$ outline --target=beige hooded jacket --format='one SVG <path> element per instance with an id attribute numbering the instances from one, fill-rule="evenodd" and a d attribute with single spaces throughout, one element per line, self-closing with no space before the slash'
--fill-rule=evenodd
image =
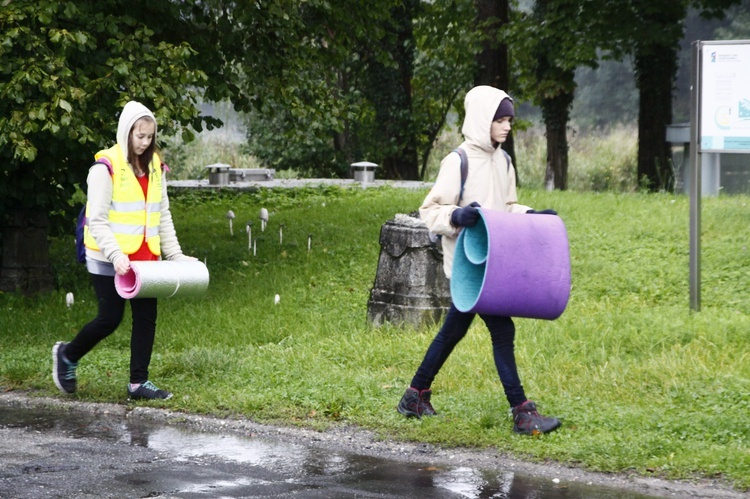
<path id="1" fill-rule="evenodd" d="M 108 218 L 112 195 L 113 183 L 108 167 L 101 163 L 96 163 L 90 168 L 87 180 L 87 200 L 89 212 L 89 229 L 101 251 L 86 248 L 87 268 L 90 273 L 102 275 L 114 275 L 114 262 L 126 256 L 120 249 L 110 228 Z M 167 195 L 167 183 L 165 178 L 162 184 L 162 194 L 160 226 L 159 234 L 161 239 L 162 259 L 177 260 L 184 256 L 178 241 L 174 227 Z M 117 134 L 117 143 L 127 156 L 127 145 L 131 129 L 137 120 L 146 116 L 156 120 L 150 110 L 138 102 L 130 101 L 124 107 L 119 119 Z"/>
<path id="2" fill-rule="evenodd" d="M 442 160 L 436 181 L 419 210 L 421 218 L 432 232 L 442 235 L 443 263 L 445 275 L 450 279 L 457 238 L 460 230 L 451 224 L 451 216 L 454 210 L 477 201 L 482 208 L 499 211 L 524 213 L 531 208 L 517 203 L 515 170 L 499 147 L 493 145 L 490 135 L 494 115 L 501 101 L 509 96 L 504 92 L 491 86 L 479 86 L 470 90 L 465 97 L 465 118 L 462 128 L 464 142 L 459 146 L 466 151 L 468 159 L 468 174 L 464 187 L 463 196 L 459 203 L 461 185 L 460 158 L 458 154 L 451 153 Z"/>

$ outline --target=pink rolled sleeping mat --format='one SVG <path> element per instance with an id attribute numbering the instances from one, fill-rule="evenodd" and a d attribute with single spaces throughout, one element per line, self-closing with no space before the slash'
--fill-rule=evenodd
<path id="1" fill-rule="evenodd" d="M 511 213 L 480 209 L 480 219 L 474 227 L 464 228 L 458 236 L 450 283 L 452 301 L 458 310 L 483 314 L 553 320 L 559 317 L 566 307 L 570 295 L 571 279 L 569 248 L 566 228 L 561 218 L 555 215 Z"/>
<path id="2" fill-rule="evenodd" d="M 115 275 L 115 286 L 118 293 L 124 299 L 140 298 L 165 298 L 175 296 L 196 296 L 204 293 L 208 287 L 209 279 L 208 269 L 203 262 L 197 260 L 193 261 L 131 261 L 131 271 L 124 275 Z"/>

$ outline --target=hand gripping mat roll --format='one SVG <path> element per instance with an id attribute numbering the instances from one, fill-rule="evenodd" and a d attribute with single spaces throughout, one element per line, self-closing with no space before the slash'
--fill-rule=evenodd
<path id="1" fill-rule="evenodd" d="M 561 315 L 568 302 L 571 285 L 570 261 L 567 234 L 563 220 L 556 215 L 536 214 L 517 214 L 481 209 L 479 222 L 473 227 L 463 229 L 458 237 L 450 281 L 451 297 L 457 309 L 463 312 L 553 320 Z"/>
<path id="2" fill-rule="evenodd" d="M 193 261 L 131 261 L 131 271 L 124 275 L 115 275 L 115 286 L 119 295 L 125 299 L 140 298 L 165 298 L 175 296 L 196 296 L 204 293 L 208 286 L 209 280 L 208 268 L 201 262 L 197 260 Z"/>

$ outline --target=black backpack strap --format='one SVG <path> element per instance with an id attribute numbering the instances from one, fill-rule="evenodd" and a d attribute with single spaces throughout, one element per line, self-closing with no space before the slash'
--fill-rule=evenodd
<path id="1" fill-rule="evenodd" d="M 503 149 L 501 149 L 507 161 L 507 170 L 509 171 L 511 163 L 512 163 L 511 157 L 508 152 Z"/>
<path id="2" fill-rule="evenodd" d="M 468 159 L 467 154 L 465 150 L 459 147 L 453 150 L 452 152 L 456 152 L 460 156 L 461 180 L 460 188 L 459 201 L 460 202 L 463 196 L 464 187 L 468 174 Z"/>

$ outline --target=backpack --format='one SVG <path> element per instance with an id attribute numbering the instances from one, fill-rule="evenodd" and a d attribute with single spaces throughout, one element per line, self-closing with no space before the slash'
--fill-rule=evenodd
<path id="1" fill-rule="evenodd" d="M 460 158 L 461 180 L 459 197 L 457 204 L 462 200 L 465 183 L 468 175 L 468 159 L 466 151 L 459 147 L 451 151 L 459 154 Z M 428 236 L 430 240 L 434 245 L 441 241 L 442 236 L 429 231 Z M 507 167 L 509 171 L 511 162 L 511 158 L 507 151 L 501 149 L 507 161 Z"/>
<path id="2" fill-rule="evenodd" d="M 86 214 L 86 204 L 85 202 L 77 218 L 75 233 L 76 251 L 77 261 L 80 263 L 86 263 L 86 257 L 84 241 L 84 228 L 87 223 Z M 106 165 L 111 175 L 113 174 L 113 168 L 109 160 L 104 157 L 94 163 L 94 164 L 99 163 Z"/>

